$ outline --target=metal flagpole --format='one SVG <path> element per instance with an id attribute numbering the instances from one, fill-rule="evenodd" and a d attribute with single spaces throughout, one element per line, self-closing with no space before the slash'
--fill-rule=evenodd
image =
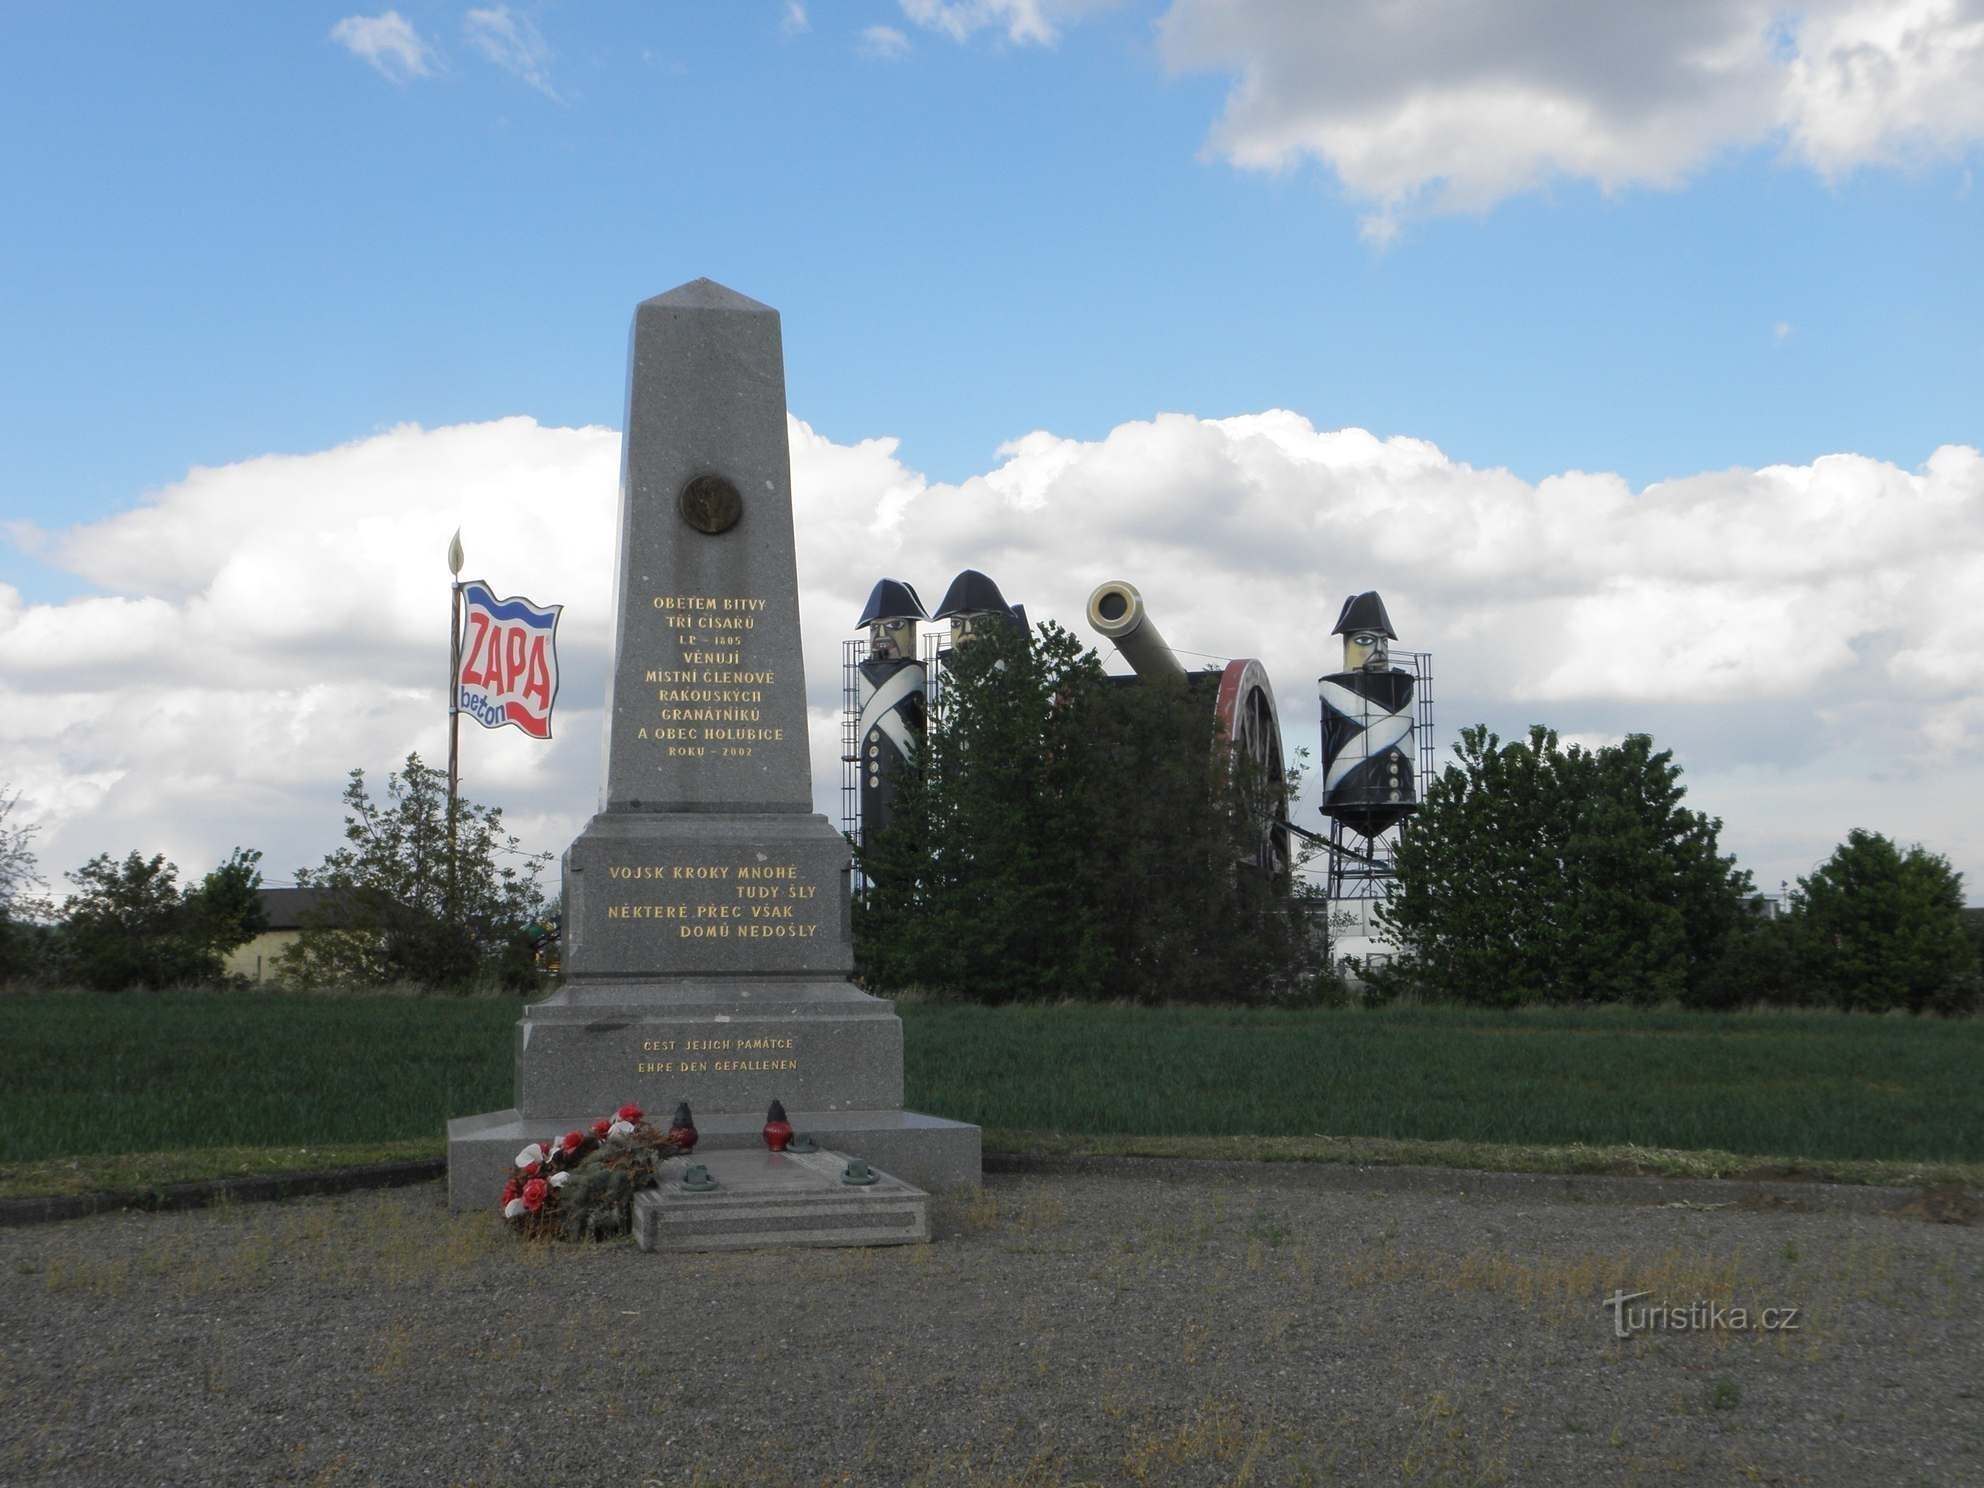
<path id="1" fill-rule="evenodd" d="M 459 772 L 459 739 L 462 585 L 459 577 L 465 557 L 459 527 L 448 545 L 448 560 L 453 580 L 451 588 L 450 661 L 448 700 L 449 741 L 447 814 L 446 819 L 448 863 L 447 912 L 451 924 L 455 917 L 457 883 L 456 874 L 456 837 Z"/>

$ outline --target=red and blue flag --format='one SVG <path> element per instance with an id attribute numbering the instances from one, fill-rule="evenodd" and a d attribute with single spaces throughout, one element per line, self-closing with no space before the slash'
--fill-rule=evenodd
<path id="1" fill-rule="evenodd" d="M 465 625 L 462 650 L 463 658 L 456 680 L 458 710 L 490 729 L 512 724 L 534 738 L 549 739 L 552 712 L 559 682 L 554 632 L 563 606 L 540 607 L 521 597 L 497 599 L 485 581 L 469 581 L 462 584 Z"/>

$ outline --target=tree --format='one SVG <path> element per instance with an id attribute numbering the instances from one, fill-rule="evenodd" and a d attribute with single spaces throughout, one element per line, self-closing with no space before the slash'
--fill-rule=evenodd
<path id="1" fill-rule="evenodd" d="M 1915 845 L 1904 853 L 1884 835 L 1855 828 L 1827 861 L 1800 882 L 1793 898 L 1793 916 L 1803 927 L 1806 977 L 1824 999 L 1843 1008 L 1879 1011 L 1902 1006 L 1912 1011 L 1959 1011 L 1976 999 L 1976 954 L 1965 931 L 1961 874 L 1944 858 Z"/>
<path id="2" fill-rule="evenodd" d="M 19 820 L 21 792 L 0 785 L 0 982 L 22 975 L 28 969 L 28 926 L 47 915 L 49 905 L 33 893 L 46 885 L 39 874 L 32 844 L 41 824 Z"/>
<path id="3" fill-rule="evenodd" d="M 1820 1000 L 1805 972 L 1808 959 L 1802 926 L 1793 912 L 1768 915 L 1760 911 L 1752 914 L 1729 935 L 1712 973 L 1691 990 L 1687 1000 L 1695 1007 L 1724 1009 L 1761 1004 L 1785 1006 L 1810 1005 Z"/>
<path id="4" fill-rule="evenodd" d="M 1681 808 L 1680 769 L 1643 734 L 1595 751 L 1560 747 L 1555 732 L 1536 725 L 1525 740 L 1506 744 L 1483 726 L 1463 730 L 1451 763 L 1425 789 L 1421 806 L 1400 837 L 1396 890 L 1378 912 L 1406 952 L 1385 981 L 1426 994 L 1503 1007 L 1529 1001 L 1650 1003 L 1707 985 L 1729 934 L 1740 924 L 1750 878 L 1717 852 L 1721 821 Z"/>
<path id="5" fill-rule="evenodd" d="M 485 983 L 520 989 L 533 983 L 533 960 L 524 929 L 543 908 L 540 879 L 550 854 L 524 854 L 517 838 L 503 832 L 501 809 L 456 802 L 454 851 L 450 853 L 446 776 L 410 752 L 401 771 L 388 776 L 386 802 L 373 802 L 362 769 L 351 770 L 344 796 L 346 845 L 327 855 L 320 868 L 298 870 L 298 886 L 329 890 L 328 907 L 278 959 L 278 975 L 300 985 L 378 985 L 399 982 L 458 990 Z"/>
<path id="6" fill-rule="evenodd" d="M 262 876 L 258 867 L 263 855 L 260 851 L 235 848 L 227 860 L 204 876 L 200 884 L 186 893 L 184 905 L 189 933 L 212 949 L 218 961 L 268 928 L 268 918 L 261 899 Z"/>
<path id="7" fill-rule="evenodd" d="M 856 903 L 856 957 L 868 984 L 883 990 L 922 987 L 994 1002 L 1023 999 L 1258 1000 L 1303 980 L 1309 942 L 1284 890 L 1252 869 L 1262 791 L 1218 746 L 1211 699 L 1197 688 L 1113 683 L 1075 638 L 1049 622 L 1032 637 L 1017 627 L 991 627 L 951 655 L 923 748 L 901 775 L 890 826 L 860 846 L 857 859 L 869 885 Z"/>
<path id="8" fill-rule="evenodd" d="M 120 863 L 101 853 L 67 877 L 77 889 L 64 906 L 57 940 L 59 965 L 67 975 L 98 990 L 117 990 L 137 986 L 151 989 L 216 982 L 223 979 L 225 954 L 267 926 L 258 896 L 260 853 L 238 849 L 196 887 L 180 889 L 177 868 L 159 853 L 148 859 L 134 849 Z"/>
<path id="9" fill-rule="evenodd" d="M 39 875 L 31 841 L 39 831 L 41 824 L 20 821 L 18 817 L 21 794 L 17 789 L 10 794 L 5 786 L 0 786 L 0 917 L 9 914 L 17 902 L 43 883 Z"/>

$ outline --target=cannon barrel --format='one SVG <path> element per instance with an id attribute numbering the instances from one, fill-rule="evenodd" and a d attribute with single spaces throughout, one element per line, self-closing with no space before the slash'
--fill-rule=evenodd
<path id="1" fill-rule="evenodd" d="M 1187 674 L 1148 617 L 1140 592 L 1128 582 L 1111 580 L 1099 585 L 1089 596 L 1086 619 L 1093 630 L 1115 644 L 1139 677 L 1148 682 L 1184 682 Z"/>

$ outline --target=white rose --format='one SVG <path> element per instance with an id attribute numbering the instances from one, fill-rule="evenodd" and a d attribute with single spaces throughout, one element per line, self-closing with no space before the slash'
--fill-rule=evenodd
<path id="1" fill-rule="evenodd" d="M 548 1181 L 552 1188 L 560 1188 L 569 1182 L 572 1175 L 567 1171 L 561 1171 L 551 1175 Z"/>
<path id="2" fill-rule="evenodd" d="M 622 1120 L 616 1120 L 609 1129 L 607 1134 L 609 1138 L 630 1134 L 634 1132 L 635 1128 L 633 1124 Z"/>
<path id="3" fill-rule="evenodd" d="M 541 1163 L 545 1161 L 547 1156 L 541 1146 L 536 1143 L 532 1143 L 523 1149 L 516 1157 L 515 1164 L 518 1168 L 523 1168 L 533 1163 Z"/>
<path id="4" fill-rule="evenodd" d="M 509 1201 L 503 1208 L 503 1216 L 506 1220 L 518 1218 L 527 1213 L 527 1207 L 523 1199 L 517 1198 Z"/>

